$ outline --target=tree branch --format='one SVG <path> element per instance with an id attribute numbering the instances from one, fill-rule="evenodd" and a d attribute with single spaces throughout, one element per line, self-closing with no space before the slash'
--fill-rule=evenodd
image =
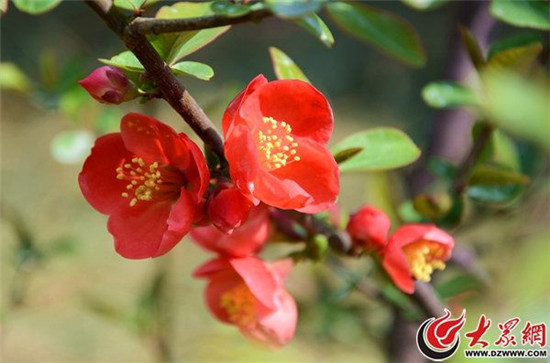
<path id="1" fill-rule="evenodd" d="M 185 88 L 172 73 L 169 67 L 162 59 L 143 34 L 135 33 L 129 30 L 127 18 L 116 10 L 111 0 L 87 0 L 86 2 L 103 20 L 108 26 L 124 43 L 129 50 L 133 52 L 145 69 L 149 77 L 154 81 L 162 96 L 204 142 L 207 147 L 217 155 L 221 163 L 225 163 L 223 148 L 223 139 L 203 110 Z"/>
<path id="2" fill-rule="evenodd" d="M 136 18 L 128 24 L 128 28 L 129 32 L 137 34 L 152 34 L 169 33 L 185 31 L 191 31 L 218 27 L 248 22 L 257 22 L 272 15 L 270 9 L 258 9 L 237 17 L 229 17 L 222 15 L 215 15 L 195 18 L 175 19 Z"/>

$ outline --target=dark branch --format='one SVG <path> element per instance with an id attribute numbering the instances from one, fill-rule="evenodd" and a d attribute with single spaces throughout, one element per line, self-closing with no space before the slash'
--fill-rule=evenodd
<path id="1" fill-rule="evenodd" d="M 111 0 L 88 0 L 86 2 L 120 38 L 129 50 L 133 52 L 145 69 L 149 77 L 154 81 L 162 96 L 204 142 L 206 146 L 216 154 L 224 164 L 223 141 L 221 136 L 203 110 L 185 88 L 172 73 L 169 67 L 151 45 L 144 35 L 128 31 L 128 19 L 114 8 Z"/>
<path id="2" fill-rule="evenodd" d="M 185 31 L 191 31 L 218 27 L 248 22 L 257 22 L 272 15 L 271 11 L 267 9 L 258 9 L 237 17 L 229 17 L 221 15 L 215 15 L 196 18 L 176 19 L 135 18 L 128 26 L 129 32 L 139 34 L 152 34 L 169 33 Z"/>

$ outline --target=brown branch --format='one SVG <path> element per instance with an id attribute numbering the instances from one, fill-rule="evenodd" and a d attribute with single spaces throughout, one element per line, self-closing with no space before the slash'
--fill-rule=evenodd
<path id="1" fill-rule="evenodd" d="M 143 34 L 135 33 L 128 28 L 128 18 L 118 12 L 110 0 L 87 0 L 86 2 L 103 20 L 108 26 L 124 43 L 129 50 L 133 52 L 145 69 L 149 77 L 154 81 L 162 96 L 204 142 L 206 146 L 216 154 L 224 164 L 223 139 L 203 110 L 185 88 L 172 73 L 169 67 L 162 59 Z"/>
<path id="2" fill-rule="evenodd" d="M 218 27 L 248 22 L 258 22 L 263 19 L 272 15 L 272 12 L 268 9 L 258 9 L 237 17 L 229 17 L 222 15 L 215 15 L 195 18 L 179 19 L 166 19 L 144 18 L 137 18 L 130 22 L 128 26 L 129 31 L 136 34 L 152 34 L 169 33 L 185 31 L 191 31 Z"/>

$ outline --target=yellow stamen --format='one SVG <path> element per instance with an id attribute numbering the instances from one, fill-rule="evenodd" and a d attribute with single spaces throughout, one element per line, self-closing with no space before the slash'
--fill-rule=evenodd
<path id="1" fill-rule="evenodd" d="M 292 129 L 290 125 L 285 121 L 280 122 L 270 117 L 263 117 L 264 128 L 258 131 L 256 144 L 261 156 L 263 166 L 269 170 L 275 170 L 300 160 L 299 156 L 290 157 L 297 154 L 296 149 L 299 145 L 291 135 Z"/>
<path id="2" fill-rule="evenodd" d="M 445 268 L 445 264 L 441 259 L 445 251 L 443 246 L 437 243 L 428 241 L 418 241 L 404 247 L 404 251 L 410 266 L 411 273 L 416 280 L 428 282 L 431 280 L 431 274 L 436 270 L 442 270 Z"/>
<path id="3" fill-rule="evenodd" d="M 252 326 L 256 323 L 255 304 L 255 299 L 247 286 L 243 283 L 242 283 L 223 294 L 220 300 L 220 305 L 227 313 L 231 321 L 241 326 Z"/>

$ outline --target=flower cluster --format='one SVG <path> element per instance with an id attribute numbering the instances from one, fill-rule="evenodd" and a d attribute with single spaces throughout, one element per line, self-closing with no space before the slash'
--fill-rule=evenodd
<path id="1" fill-rule="evenodd" d="M 383 212 L 370 206 L 364 206 L 351 216 L 346 228 L 352 239 L 355 249 L 372 252 L 380 256 L 383 267 L 398 288 L 407 293 L 411 294 L 415 291 L 414 279 L 421 281 L 430 281 L 432 273 L 436 270 L 442 270 L 446 267 L 444 262 L 450 258 L 454 243 L 453 237 L 435 226 L 427 224 L 406 224 L 400 227 L 389 236 L 390 220 Z"/>

